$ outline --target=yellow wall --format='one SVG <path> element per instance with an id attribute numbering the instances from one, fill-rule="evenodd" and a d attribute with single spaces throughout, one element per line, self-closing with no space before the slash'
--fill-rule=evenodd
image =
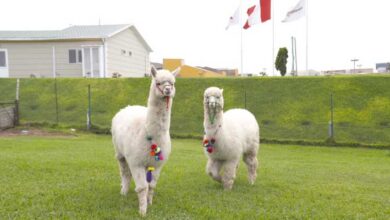
<path id="1" fill-rule="evenodd" d="M 187 65 L 184 64 L 184 60 L 180 59 L 164 59 L 163 62 L 163 68 L 172 71 L 176 69 L 176 68 L 180 66 L 181 70 L 179 74 L 179 77 L 184 77 L 182 78 L 191 77 L 223 77 L 226 75 L 223 73 L 218 73 L 200 68 Z"/>

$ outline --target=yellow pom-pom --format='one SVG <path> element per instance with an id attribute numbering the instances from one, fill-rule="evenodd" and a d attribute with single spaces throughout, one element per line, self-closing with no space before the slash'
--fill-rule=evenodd
<path id="1" fill-rule="evenodd" d="M 159 153 L 161 151 L 160 147 L 157 147 L 155 151 L 155 153 Z"/>
<path id="2" fill-rule="evenodd" d="M 153 167 L 148 167 L 148 171 L 154 171 L 156 169 Z"/>

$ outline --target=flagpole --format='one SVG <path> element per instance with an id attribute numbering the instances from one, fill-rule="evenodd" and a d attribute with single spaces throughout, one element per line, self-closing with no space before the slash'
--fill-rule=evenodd
<path id="1" fill-rule="evenodd" d="M 275 38 L 274 33 L 275 33 L 274 30 L 275 17 L 274 12 L 274 7 L 275 3 L 274 3 L 276 0 L 272 1 L 271 0 L 272 14 L 272 56 L 271 63 L 272 71 L 272 75 L 275 76 L 274 60 L 275 56 L 275 41 L 274 36 Z"/>
<path id="2" fill-rule="evenodd" d="M 240 60 L 241 76 L 243 73 L 243 33 L 242 16 L 242 4 L 240 0 L 239 9 L 239 17 L 240 33 Z"/>
<path id="3" fill-rule="evenodd" d="M 309 39 L 308 30 L 308 22 L 309 12 L 308 8 L 309 4 L 309 0 L 306 0 L 306 74 L 309 75 L 308 68 L 308 43 Z"/>

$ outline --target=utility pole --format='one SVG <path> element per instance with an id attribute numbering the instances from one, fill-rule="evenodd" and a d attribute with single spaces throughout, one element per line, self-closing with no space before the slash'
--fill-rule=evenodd
<path id="1" fill-rule="evenodd" d="M 354 75 L 356 72 L 356 62 L 360 60 L 355 58 L 350 60 L 352 61 L 350 62 L 353 62 L 353 67 L 354 65 L 353 70 Z"/>

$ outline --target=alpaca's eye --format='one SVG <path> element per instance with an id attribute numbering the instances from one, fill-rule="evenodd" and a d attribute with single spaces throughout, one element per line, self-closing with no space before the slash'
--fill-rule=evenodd
<path id="1" fill-rule="evenodd" d="M 159 86 L 162 84 L 160 83 L 155 84 L 158 86 Z"/>

